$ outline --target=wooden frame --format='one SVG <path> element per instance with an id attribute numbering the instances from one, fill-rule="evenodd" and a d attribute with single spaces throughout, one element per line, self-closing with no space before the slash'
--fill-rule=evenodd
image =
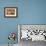
<path id="1" fill-rule="evenodd" d="M 18 8 L 16 7 L 5 7 L 4 10 L 4 17 L 13 18 L 19 17 L 18 16 Z"/>

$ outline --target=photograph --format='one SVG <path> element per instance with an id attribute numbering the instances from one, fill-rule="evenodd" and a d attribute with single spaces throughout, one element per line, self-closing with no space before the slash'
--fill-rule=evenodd
<path id="1" fill-rule="evenodd" d="M 16 7 L 5 7 L 4 10 L 4 16 L 7 17 L 17 17 L 18 15 L 18 8 Z"/>
<path id="2" fill-rule="evenodd" d="M 29 25 L 25 24 L 26 25 L 22 24 L 23 25 L 20 24 L 18 28 L 18 29 L 20 32 L 20 40 L 25 40 L 38 41 L 46 41 L 46 25 L 35 25 L 27 24 Z M 20 28 L 20 29 L 19 30 L 19 28 Z M 18 31 L 18 33 L 19 33 L 19 32 Z"/>

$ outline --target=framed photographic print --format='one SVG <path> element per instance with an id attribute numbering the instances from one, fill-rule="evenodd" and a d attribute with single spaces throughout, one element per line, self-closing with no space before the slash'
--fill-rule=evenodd
<path id="1" fill-rule="evenodd" d="M 38 41 L 46 41 L 46 24 L 19 24 L 18 27 L 18 41 L 20 42 L 21 40 L 25 40 Z"/>
<path id="2" fill-rule="evenodd" d="M 18 8 L 16 7 L 5 7 L 4 10 L 4 16 L 6 17 L 13 18 L 18 16 Z"/>

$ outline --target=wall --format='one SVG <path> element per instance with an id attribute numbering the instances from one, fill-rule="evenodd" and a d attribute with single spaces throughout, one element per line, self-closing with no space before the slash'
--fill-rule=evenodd
<path id="1" fill-rule="evenodd" d="M 18 32 L 17 28 L 17 24 L 46 24 L 46 0 L 0 0 L 0 44 L 7 44 L 8 42 L 7 35 L 8 37 L 9 32 L 16 32 L 17 33 Z M 4 18 L 4 7 L 10 7 L 8 6 L 18 7 L 18 18 Z M 17 40 L 16 41 L 17 43 Z"/>

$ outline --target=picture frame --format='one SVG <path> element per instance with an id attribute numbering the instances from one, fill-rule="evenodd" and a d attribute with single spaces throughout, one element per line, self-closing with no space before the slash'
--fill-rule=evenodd
<path id="1" fill-rule="evenodd" d="M 31 40 L 31 41 L 46 41 L 46 24 L 18 24 L 18 41 L 21 42 L 23 40 L 24 41 L 24 40 Z M 27 33 L 23 33 L 28 30 L 28 32 Z M 27 36 L 27 38 L 24 37 Z M 22 33 L 22 31 L 24 32 Z M 24 31 L 23 30 L 24 30 Z M 33 32 L 33 33 L 32 33 Z M 24 34 L 24 35 L 23 34 Z M 35 35 L 35 36 L 34 36 Z M 38 35 L 39 35 L 39 36 Z M 33 37 L 32 36 L 33 36 Z M 32 38 L 31 38 L 32 37 Z M 39 38 L 38 38 L 39 37 Z"/>
<path id="2" fill-rule="evenodd" d="M 5 7 L 4 10 L 4 17 L 10 18 L 14 18 L 18 17 L 18 8 L 16 7 Z"/>

